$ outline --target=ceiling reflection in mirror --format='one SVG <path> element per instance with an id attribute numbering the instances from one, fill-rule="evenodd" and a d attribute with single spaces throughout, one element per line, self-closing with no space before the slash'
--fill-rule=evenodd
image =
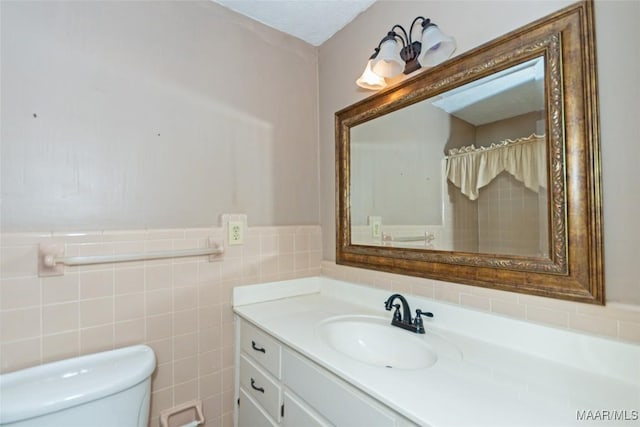
<path id="1" fill-rule="evenodd" d="M 549 211 L 547 183 L 547 155 L 544 58 L 540 56 L 401 109 L 350 128 L 351 152 L 351 186 L 350 199 L 352 244 L 524 256 L 549 258 Z"/>

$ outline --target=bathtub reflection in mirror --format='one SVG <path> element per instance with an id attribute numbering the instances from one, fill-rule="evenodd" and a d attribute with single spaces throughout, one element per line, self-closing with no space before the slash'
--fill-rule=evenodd
<path id="1" fill-rule="evenodd" d="M 537 57 L 439 95 L 358 125 L 351 128 L 351 236 L 353 244 L 543 257 L 549 257 L 547 174 L 545 126 L 544 57 Z"/>

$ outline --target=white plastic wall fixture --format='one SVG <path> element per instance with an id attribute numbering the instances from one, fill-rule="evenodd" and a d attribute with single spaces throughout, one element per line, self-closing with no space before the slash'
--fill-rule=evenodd
<path id="1" fill-rule="evenodd" d="M 195 427 L 205 423 L 205 419 L 203 413 L 201 400 L 192 400 L 194 401 L 189 401 L 169 409 L 165 410 L 160 413 L 160 427 L 169 427 L 169 418 L 174 415 L 193 408 L 195 411 L 197 419 L 181 427 Z"/>
<path id="2" fill-rule="evenodd" d="M 207 247 L 190 249 L 153 252 L 145 252 L 129 254 L 117 254 L 82 256 L 64 257 L 64 244 L 40 244 L 38 258 L 38 271 L 40 277 L 64 275 L 64 265 L 86 265 L 151 260 L 183 257 L 202 256 L 208 256 L 209 261 L 221 260 L 224 253 L 224 246 L 214 242 L 213 238 L 207 240 Z"/>
<path id="3" fill-rule="evenodd" d="M 61 243 L 47 243 L 39 245 L 38 258 L 38 275 L 41 277 L 57 276 L 64 275 L 64 263 L 55 263 L 55 259 L 64 256 L 65 246 Z"/>

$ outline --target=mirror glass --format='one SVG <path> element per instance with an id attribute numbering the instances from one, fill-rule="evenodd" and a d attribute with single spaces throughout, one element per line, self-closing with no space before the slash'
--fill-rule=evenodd
<path id="1" fill-rule="evenodd" d="M 549 257 L 548 231 L 549 215 L 547 188 L 545 81 L 544 57 L 539 56 L 433 97 L 350 128 L 351 154 L 351 186 L 350 199 L 352 244 L 542 257 Z"/>

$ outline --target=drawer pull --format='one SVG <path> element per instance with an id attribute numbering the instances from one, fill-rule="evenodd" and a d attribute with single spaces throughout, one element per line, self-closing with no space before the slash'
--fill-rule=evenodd
<path id="1" fill-rule="evenodd" d="M 255 381 L 252 377 L 251 379 L 251 387 L 255 390 L 260 392 L 264 394 L 265 392 L 264 388 L 260 387 L 258 387 L 255 385 Z"/>
<path id="2" fill-rule="evenodd" d="M 257 347 L 255 341 L 252 340 L 251 345 L 252 343 L 252 349 L 256 351 L 261 352 L 266 354 L 266 352 L 265 348 L 263 348 Z"/>

